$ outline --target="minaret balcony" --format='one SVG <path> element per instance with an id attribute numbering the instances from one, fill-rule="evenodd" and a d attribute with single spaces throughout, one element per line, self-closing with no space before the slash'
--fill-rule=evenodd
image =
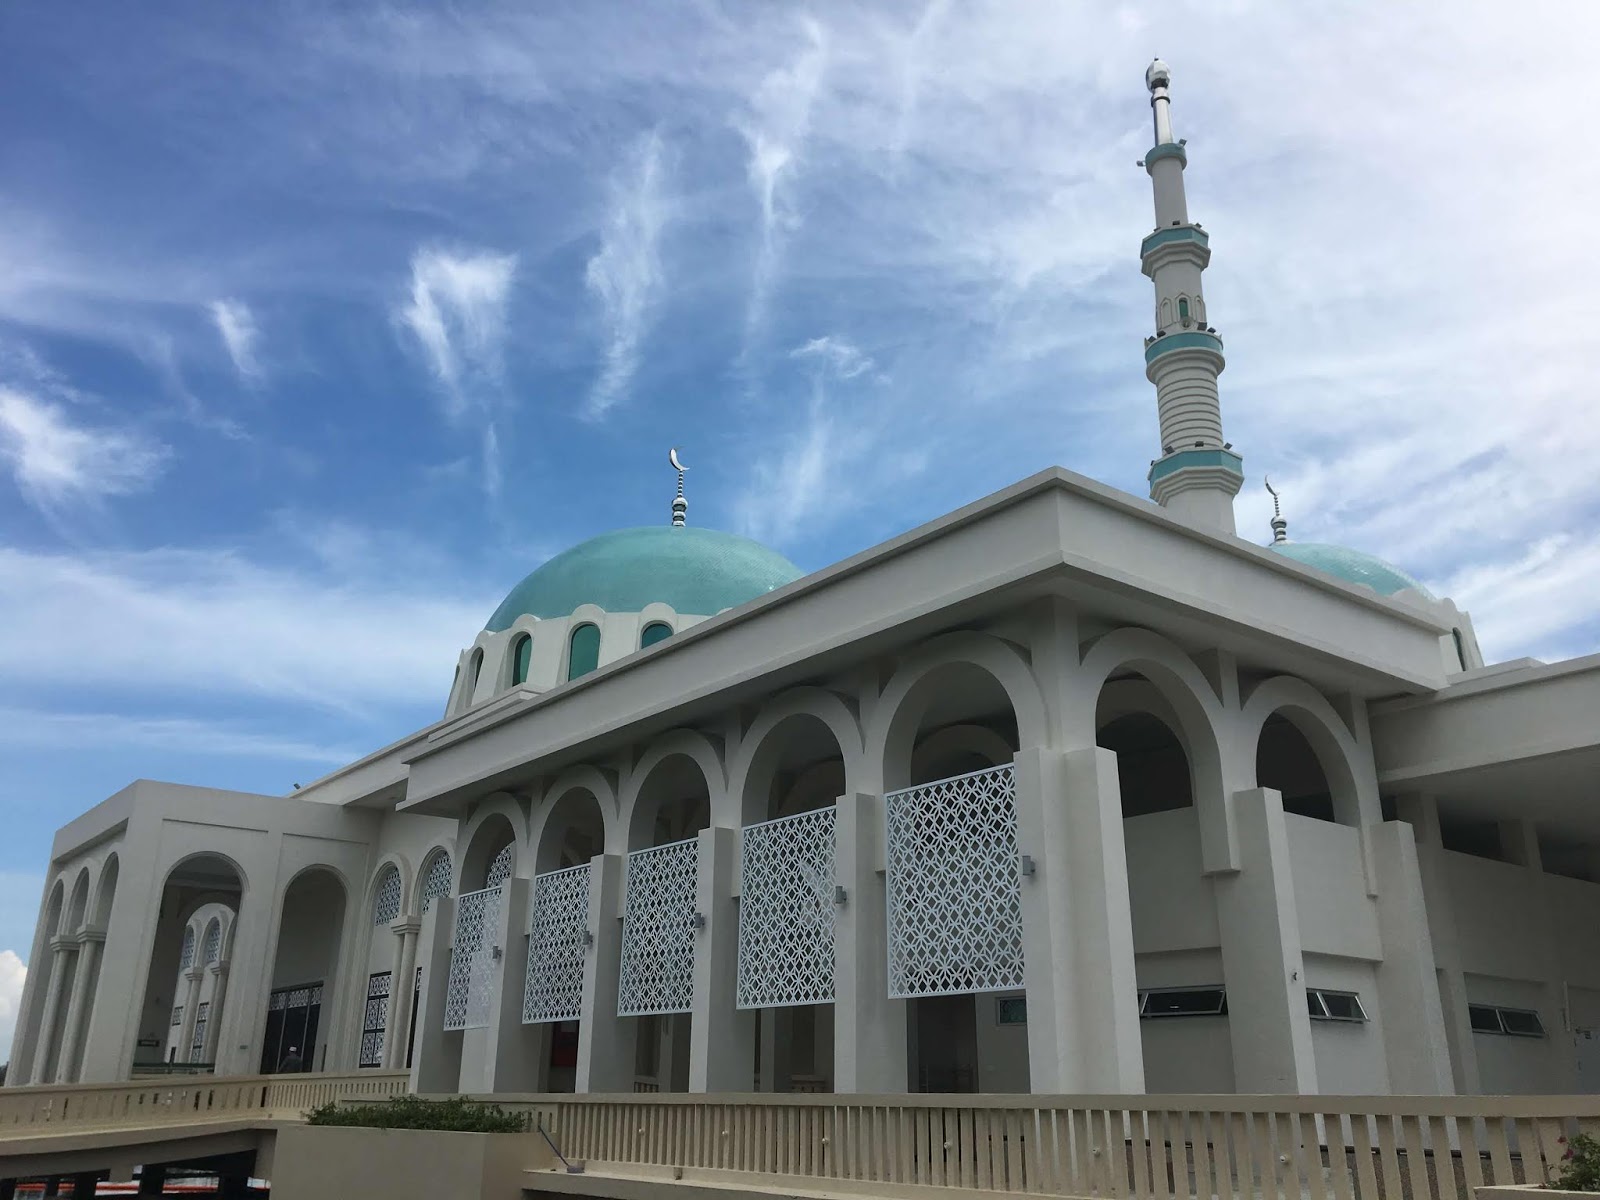
<path id="1" fill-rule="evenodd" d="M 1147 340 L 1144 352 L 1148 376 L 1153 365 L 1163 356 L 1187 351 L 1192 352 L 1198 351 L 1214 358 L 1216 371 L 1220 372 L 1224 366 L 1223 343 L 1220 337 L 1212 333 L 1194 330 L 1178 333 L 1174 333 Z"/>

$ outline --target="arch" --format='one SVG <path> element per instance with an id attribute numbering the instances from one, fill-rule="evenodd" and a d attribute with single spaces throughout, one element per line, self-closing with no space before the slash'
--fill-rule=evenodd
<path id="1" fill-rule="evenodd" d="M 1190 302 L 1187 295 L 1180 295 L 1177 304 L 1179 323 L 1186 328 L 1192 324 L 1192 318 Z"/>
<path id="2" fill-rule="evenodd" d="M 531 822 L 528 841 L 535 873 L 558 869 L 561 851 L 571 840 L 572 820 L 582 809 L 585 797 L 593 801 L 601 837 L 592 854 L 614 851 L 622 839 L 618 826 L 617 790 L 611 774 L 592 766 L 582 765 L 565 770 L 549 787 Z"/>
<path id="3" fill-rule="evenodd" d="M 528 681 L 533 640 L 531 634 L 524 631 L 516 635 L 511 644 L 509 656 L 511 666 L 510 675 L 511 686 L 517 686 Z"/>
<path id="4" fill-rule="evenodd" d="M 428 912 L 434 899 L 451 894 L 453 881 L 453 862 L 450 848 L 445 845 L 436 845 L 425 854 L 418 878 L 418 885 L 413 894 L 412 911 L 419 916 Z"/>
<path id="5" fill-rule="evenodd" d="M 644 625 L 640 635 L 640 649 L 646 648 L 670 637 L 674 631 L 671 625 L 663 621 L 652 621 Z"/>
<path id="6" fill-rule="evenodd" d="M 776 815 L 767 810 L 773 779 L 789 747 L 785 735 L 791 737 L 806 726 L 830 739 L 842 765 L 841 793 L 857 789 L 861 769 L 862 733 L 855 711 L 840 696 L 820 687 L 793 688 L 773 698 L 759 712 L 728 764 L 730 807 L 737 806 L 737 813 L 729 813 L 717 823 L 750 824 Z"/>
<path id="7" fill-rule="evenodd" d="M 1248 754 L 1250 779 L 1255 786 L 1273 786 L 1261 780 L 1261 748 L 1271 720 L 1279 716 L 1292 726 L 1309 748 L 1327 784 L 1333 819 L 1342 824 L 1358 826 L 1362 823 L 1362 799 L 1363 757 L 1346 725 L 1327 698 L 1305 681 L 1292 676 L 1276 676 L 1258 684 L 1243 705 L 1239 717 L 1239 744 Z"/>
<path id="8" fill-rule="evenodd" d="M 90 886 L 90 872 L 88 866 L 82 866 L 75 877 L 67 908 L 63 918 L 60 932 L 64 934 L 75 933 L 83 925 L 87 910 Z"/>
<path id="9" fill-rule="evenodd" d="M 277 916 L 274 960 L 268 987 L 274 1000 L 267 1005 L 260 1066 L 264 1074 L 283 1068 L 292 1048 L 300 1066 L 288 1065 L 287 1070 L 323 1071 L 338 1034 L 332 1016 L 341 981 L 345 917 L 352 892 L 348 878 L 337 868 L 323 862 L 303 867 L 287 882 Z"/>
<path id="10" fill-rule="evenodd" d="M 568 638 L 568 649 L 566 678 L 571 681 L 598 669 L 601 637 L 599 626 L 591 622 L 584 622 L 573 628 Z"/>
<path id="11" fill-rule="evenodd" d="M 120 856 L 113 852 L 109 854 L 102 866 L 92 909 L 92 922 L 99 930 L 104 930 L 108 927 L 120 873 Z"/>
<path id="12" fill-rule="evenodd" d="M 1078 696 L 1098 708 L 1101 691 L 1115 673 L 1139 675 L 1155 688 L 1177 726 L 1175 730 L 1189 758 L 1195 797 L 1225 795 L 1225 777 L 1219 730 L 1223 707 L 1208 681 L 1193 660 L 1177 644 L 1150 630 L 1128 627 L 1111 632 L 1098 639 L 1083 657 L 1078 674 L 1082 687 L 1074 689 Z M 1066 727 L 1073 732 L 1095 728 L 1095 711 L 1072 713 Z"/>
<path id="13" fill-rule="evenodd" d="M 460 838 L 462 848 L 457 866 L 456 894 L 466 894 L 486 887 L 490 868 L 497 855 L 508 845 L 512 847 L 512 874 L 517 874 L 522 861 L 521 848 L 523 844 L 523 814 L 515 799 L 504 793 L 497 793 L 485 800 L 473 814 Z"/>
<path id="14" fill-rule="evenodd" d="M 47 940 L 61 933 L 60 925 L 63 918 L 65 902 L 65 877 L 58 877 L 50 892 L 46 907 L 45 927 Z"/>
<path id="15" fill-rule="evenodd" d="M 623 826 L 627 843 L 618 849 L 623 852 L 656 844 L 654 830 L 656 818 L 664 803 L 695 800 L 688 792 L 703 789 L 706 812 L 702 827 L 721 815 L 719 823 L 736 824 L 736 815 L 726 812 L 726 777 L 720 751 L 707 736 L 694 730 L 680 729 L 669 732 L 652 743 L 629 774 L 619 800 L 619 824 Z"/>
<path id="16" fill-rule="evenodd" d="M 214 916 L 207 922 L 201 944 L 200 959 L 201 965 L 208 966 L 219 961 L 221 954 L 222 928 L 220 918 Z"/>
<path id="17" fill-rule="evenodd" d="M 878 769 L 883 787 L 892 789 L 909 784 L 913 745 L 928 709 L 938 692 L 940 683 L 967 672 L 989 676 L 1006 695 L 1016 724 L 1019 747 L 1049 745 L 1047 711 L 1040 688 L 1027 661 L 1015 646 L 989 634 L 962 632 L 936 637 L 907 658 L 887 684 L 869 723 L 865 744 L 865 765 Z"/>
<path id="18" fill-rule="evenodd" d="M 1003 764 L 1012 760 L 1015 752 L 1005 738 L 988 727 L 974 724 L 958 724 L 939 728 L 918 742 L 912 753 L 911 779 L 923 782 Z"/>
<path id="19" fill-rule="evenodd" d="M 404 883 L 398 866 L 390 860 L 380 866 L 373 879 L 370 909 L 373 925 L 384 927 L 400 917 L 404 904 Z"/>
<path id="20" fill-rule="evenodd" d="M 484 656 L 483 647 L 474 647 L 469 656 L 466 685 L 462 699 L 463 707 L 469 706 L 473 702 L 480 678 Z"/>

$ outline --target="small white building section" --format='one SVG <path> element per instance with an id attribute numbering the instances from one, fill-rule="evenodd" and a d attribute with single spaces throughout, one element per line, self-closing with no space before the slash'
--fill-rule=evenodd
<path id="1" fill-rule="evenodd" d="M 602 535 L 549 560 L 517 585 L 460 657 L 443 719 L 284 798 L 137 782 L 61 829 L 54 844 L 9 1079 L 17 1083 L 116 1079 L 151 1070 L 409 1069 L 423 1091 L 957 1091 L 1431 1094 L 1600 1091 L 1600 659 L 1484 665 L 1468 616 L 1393 566 L 1347 548 L 1291 540 L 1280 515 L 1265 546 L 1234 536 L 1231 502 L 1243 473 L 1222 432 L 1215 380 L 1223 362 L 1199 282 L 1210 248 L 1183 206 L 1183 143 L 1172 140 L 1166 66 L 1149 71 L 1157 144 L 1148 159 L 1159 224 L 1142 246 L 1158 307 L 1146 353 L 1164 440 L 1151 474 L 1153 504 L 1054 468 L 810 576 L 755 542 L 686 524 L 681 482 L 670 523 Z"/>

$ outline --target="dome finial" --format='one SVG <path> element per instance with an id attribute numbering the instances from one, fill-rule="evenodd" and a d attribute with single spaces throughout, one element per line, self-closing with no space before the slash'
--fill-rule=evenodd
<path id="1" fill-rule="evenodd" d="M 1266 488 L 1273 497 L 1274 507 L 1274 514 L 1271 521 L 1274 544 L 1287 542 L 1287 521 L 1282 517 L 1279 493 L 1271 484 L 1269 476 L 1264 476 L 1264 483 Z"/>
<path id="2" fill-rule="evenodd" d="M 672 504 L 671 526 L 676 527 L 684 527 L 686 523 L 687 502 L 684 493 L 684 473 L 688 468 L 682 464 L 678 454 L 678 447 L 672 447 L 669 452 L 669 463 L 677 473 L 677 483 L 676 494 Z"/>

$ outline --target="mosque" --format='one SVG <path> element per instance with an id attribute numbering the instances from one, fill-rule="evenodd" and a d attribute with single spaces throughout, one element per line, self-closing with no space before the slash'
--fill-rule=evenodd
<path id="1" fill-rule="evenodd" d="M 669 523 L 606 533 L 555 556 L 516 585 L 459 657 L 442 719 L 283 797 L 138 780 L 59 829 L 52 848 L 8 1082 L 110 1081 L 155 1072 L 402 1069 L 426 1092 L 917 1092 L 1391 1094 L 1600 1092 L 1600 658 L 1484 663 L 1469 616 L 1397 568 L 1353 549 L 1292 541 L 1280 516 L 1266 546 L 1236 535 L 1233 512 L 1244 460 L 1224 435 L 1217 388 L 1225 354 L 1202 288 L 1210 237 L 1185 208 L 1186 145 L 1172 133 L 1167 66 L 1149 67 L 1155 224 L 1140 249 L 1156 298 L 1142 352 L 1160 415 L 1148 500 L 1054 468 L 808 576 L 766 546 L 688 523 L 681 473 Z"/>

